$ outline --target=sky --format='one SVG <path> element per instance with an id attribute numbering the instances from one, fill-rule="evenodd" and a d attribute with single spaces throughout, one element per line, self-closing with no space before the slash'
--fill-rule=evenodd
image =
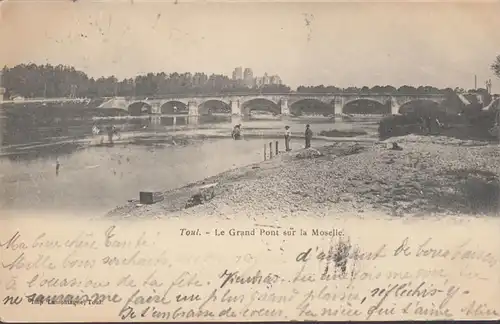
<path id="1" fill-rule="evenodd" d="M 480 88 L 488 78 L 492 80 L 494 93 L 500 93 L 500 80 L 491 73 L 490 66 L 500 51 L 500 2 L 467 4 L 437 3 L 324 3 L 188 3 L 181 0 L 176 4 L 171 1 L 110 0 L 97 2 L 88 0 L 71 1 L 65 0 L 38 1 L 34 0 L 5 0 L 0 7 L 0 65 L 13 66 L 20 63 L 57 64 L 71 65 L 94 77 L 114 75 L 120 79 L 148 72 L 197 72 L 230 74 L 236 66 L 251 67 L 255 75 L 278 74 L 289 86 L 325 84 L 343 87 L 356 86 L 392 85 L 398 87 L 402 85 L 474 88 L 474 74 Z"/>

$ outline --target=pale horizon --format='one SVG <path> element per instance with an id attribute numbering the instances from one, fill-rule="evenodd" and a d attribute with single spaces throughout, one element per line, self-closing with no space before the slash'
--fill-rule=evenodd
<path id="1" fill-rule="evenodd" d="M 5 45 L 0 53 L 0 64 L 11 67 L 23 63 L 70 65 L 94 78 L 113 75 L 120 80 L 147 73 L 198 72 L 231 75 L 234 67 L 252 68 L 255 76 L 261 76 L 266 72 L 270 75 L 279 75 L 285 84 L 293 88 L 302 85 L 330 85 L 338 87 L 388 85 L 396 87 L 428 85 L 443 88 L 449 87 L 474 88 L 474 75 L 477 75 L 477 88 L 485 88 L 485 80 L 492 79 L 492 93 L 500 93 L 500 81 L 489 68 L 500 52 L 500 3 L 479 4 L 325 3 L 206 4 L 151 2 L 140 1 L 74 2 L 64 0 L 47 2 L 6 1 L 1 5 L 0 40 Z"/>

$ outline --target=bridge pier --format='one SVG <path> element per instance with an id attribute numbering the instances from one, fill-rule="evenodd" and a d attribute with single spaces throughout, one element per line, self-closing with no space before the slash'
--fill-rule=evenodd
<path id="1" fill-rule="evenodd" d="M 288 100 L 286 98 L 282 98 L 280 101 L 280 105 L 281 113 L 282 116 L 286 116 L 290 115 L 290 110 L 288 104 Z"/>
<path id="2" fill-rule="evenodd" d="M 391 107 L 391 113 L 392 115 L 396 115 L 400 113 L 399 112 L 400 106 L 395 97 L 391 97 L 390 103 Z"/>
<path id="3" fill-rule="evenodd" d="M 186 123 L 189 125 L 198 125 L 199 123 L 199 117 L 198 115 L 194 116 L 190 115 L 187 118 Z M 174 116 L 174 127 L 176 124 L 176 119 Z"/>
<path id="4" fill-rule="evenodd" d="M 161 117 L 159 116 L 152 116 L 151 123 L 154 125 L 160 125 L 161 123 Z"/>
<path id="5" fill-rule="evenodd" d="M 234 116 L 241 116 L 242 114 L 239 100 L 231 100 L 231 114 Z"/>
<path id="6" fill-rule="evenodd" d="M 333 101 L 333 114 L 334 116 L 343 113 L 344 101 L 345 101 L 343 97 L 335 97 Z"/>
<path id="7" fill-rule="evenodd" d="M 199 114 L 199 108 L 196 102 L 194 101 L 189 101 L 188 104 L 188 115 L 191 116 L 198 116 Z"/>
<path id="8" fill-rule="evenodd" d="M 161 114 L 161 108 L 160 103 L 153 103 L 151 106 L 151 113 L 154 114 Z"/>

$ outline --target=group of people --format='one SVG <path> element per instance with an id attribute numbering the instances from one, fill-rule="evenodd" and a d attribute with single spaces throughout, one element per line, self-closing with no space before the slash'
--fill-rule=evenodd
<path id="1" fill-rule="evenodd" d="M 305 148 L 310 148 L 311 146 L 311 140 L 313 136 L 313 133 L 311 129 L 309 124 L 307 124 L 305 130 L 304 136 L 305 140 Z M 291 151 L 290 147 L 291 133 L 290 128 L 289 126 L 285 126 L 285 132 L 284 136 L 285 140 L 285 145 L 286 151 Z"/>
<path id="2" fill-rule="evenodd" d="M 105 129 L 108 136 L 108 141 L 109 143 L 113 143 L 113 136 L 120 136 L 117 127 L 114 125 L 107 125 Z M 92 128 L 92 131 L 93 135 L 98 135 L 102 133 L 102 132 L 101 128 L 94 124 Z"/>
<path id="3" fill-rule="evenodd" d="M 432 133 L 433 129 L 433 124 L 434 124 L 436 129 L 440 129 L 443 128 L 443 124 L 440 122 L 438 118 L 435 118 L 433 121 L 433 118 L 426 116 L 428 117 L 420 117 L 420 124 L 421 130 L 427 133 Z"/>
<path id="4" fill-rule="evenodd" d="M 306 125 L 304 136 L 305 134 L 305 148 L 310 148 L 311 146 L 311 140 L 313 136 L 313 133 L 311 129 L 309 124 Z M 291 134 L 290 126 L 286 125 L 285 128 L 284 138 L 285 140 L 285 148 L 287 152 L 291 150 L 290 146 Z M 238 124 L 234 126 L 232 133 L 232 137 L 235 141 L 241 139 L 241 124 Z"/>

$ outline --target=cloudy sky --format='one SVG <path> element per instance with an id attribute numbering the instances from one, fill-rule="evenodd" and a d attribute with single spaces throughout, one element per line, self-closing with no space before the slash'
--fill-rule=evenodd
<path id="1" fill-rule="evenodd" d="M 122 78 L 148 72 L 191 72 L 222 73 L 230 75 L 235 66 L 252 67 L 256 76 L 266 72 L 280 75 L 286 84 L 293 86 L 301 84 L 330 84 L 344 87 L 351 86 L 395 85 L 428 85 L 473 88 L 476 73 L 479 86 L 484 86 L 484 81 L 491 78 L 496 92 L 500 92 L 500 81 L 493 76 L 489 67 L 496 56 L 500 54 L 500 3 L 465 4 L 401 3 L 245 3 L 233 4 L 223 3 L 199 4 L 167 1 L 113 0 L 94 2 L 87 0 L 72 1 L 64 0 L 39 1 L 35 0 L 2 1 L 0 27 L 0 65 L 10 66 L 28 62 L 72 65 L 94 77 L 112 75 Z"/>

